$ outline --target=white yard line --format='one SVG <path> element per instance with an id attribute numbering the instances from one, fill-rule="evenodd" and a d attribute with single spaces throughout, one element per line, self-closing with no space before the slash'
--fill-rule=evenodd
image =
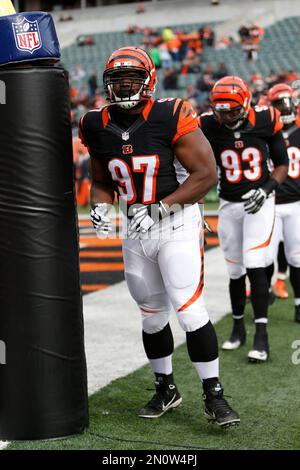
<path id="1" fill-rule="evenodd" d="M 139 310 L 129 294 L 125 281 L 124 281 L 103 290 L 84 296 L 83 303 L 85 330 L 85 343 L 88 371 L 88 394 L 94 393 L 112 381 L 133 372 L 147 363 L 142 343 L 140 314 Z M 205 255 L 205 296 L 207 308 L 213 323 L 221 319 L 230 309 L 230 305 L 228 293 L 228 278 L 225 264 L 220 248 L 215 248 L 208 251 Z M 185 340 L 185 334 L 180 327 L 174 313 L 170 321 L 174 336 L 175 346 L 182 344 Z M 0 449 L 4 449 L 8 446 L 9 442 L 0 441 Z"/>

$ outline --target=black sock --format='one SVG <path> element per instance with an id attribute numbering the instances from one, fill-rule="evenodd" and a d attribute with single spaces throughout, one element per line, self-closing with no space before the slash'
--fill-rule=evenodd
<path id="1" fill-rule="evenodd" d="M 159 373 L 155 373 L 155 381 L 161 385 L 170 385 L 174 384 L 174 380 L 173 373 L 172 373 L 168 375 Z"/>
<path id="2" fill-rule="evenodd" d="M 174 342 L 172 332 L 169 323 L 162 330 L 156 333 L 149 334 L 144 331 L 142 332 L 143 336 L 143 342 L 145 351 L 148 359 L 156 359 L 168 356 L 172 354 L 174 350 Z"/>
<path id="3" fill-rule="evenodd" d="M 246 300 L 246 275 L 244 275 L 237 279 L 230 279 L 229 285 L 229 289 L 232 311 L 233 319 L 239 322 L 239 319 L 234 317 L 240 317 L 244 315 L 244 312 Z"/>
<path id="4" fill-rule="evenodd" d="M 271 283 L 272 277 L 274 273 L 274 263 L 271 264 L 265 268 L 266 273 L 268 282 L 269 289 L 271 287 Z"/>
<path id="5" fill-rule="evenodd" d="M 265 323 L 256 323 L 256 334 L 261 335 L 259 336 L 263 335 L 266 335 L 267 333 L 267 324 Z"/>
<path id="6" fill-rule="evenodd" d="M 265 268 L 247 268 L 247 274 L 249 278 L 251 287 L 251 301 L 253 309 L 255 320 L 263 318 L 267 318 L 268 306 L 269 297 L 268 286 L 268 282 L 266 273 Z"/>
<path id="7" fill-rule="evenodd" d="M 218 346 L 217 337 L 213 326 L 210 321 L 206 325 L 192 332 L 186 332 L 187 347 L 190 358 L 192 362 L 209 362 L 214 360 L 218 358 Z"/>
<path id="8" fill-rule="evenodd" d="M 294 293 L 294 297 L 296 298 L 300 298 L 300 269 L 290 265 L 290 280 Z"/>
<path id="9" fill-rule="evenodd" d="M 285 254 L 284 249 L 284 243 L 280 241 L 279 245 L 277 259 L 278 267 L 278 271 L 281 273 L 286 273 L 288 265 Z"/>

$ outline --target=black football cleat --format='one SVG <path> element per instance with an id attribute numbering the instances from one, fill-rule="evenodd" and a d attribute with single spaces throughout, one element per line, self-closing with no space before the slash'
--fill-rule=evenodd
<path id="1" fill-rule="evenodd" d="M 295 307 L 295 322 L 300 323 L 300 305 L 296 306 Z"/>
<path id="2" fill-rule="evenodd" d="M 243 322 L 242 324 L 238 326 L 234 326 L 230 337 L 229 340 L 225 341 L 222 345 L 222 350 L 235 350 L 242 346 L 245 343 L 246 339 L 246 332 Z"/>
<path id="3" fill-rule="evenodd" d="M 144 418 L 158 418 L 170 410 L 179 407 L 182 401 L 182 398 L 175 384 L 168 384 L 161 381 L 155 381 L 156 392 L 150 401 L 139 411 L 138 416 Z"/>
<path id="4" fill-rule="evenodd" d="M 249 362 L 255 363 L 262 362 L 266 362 L 269 356 L 269 349 L 268 338 L 267 333 L 255 333 L 253 345 L 253 350 L 249 351 L 248 356 Z"/>
<path id="5" fill-rule="evenodd" d="M 237 426 L 240 422 L 240 418 L 237 412 L 233 410 L 223 396 L 223 389 L 218 382 L 216 385 L 207 389 L 204 389 L 203 398 L 205 406 L 204 414 L 209 421 L 214 422 L 221 427 L 226 427 Z"/>

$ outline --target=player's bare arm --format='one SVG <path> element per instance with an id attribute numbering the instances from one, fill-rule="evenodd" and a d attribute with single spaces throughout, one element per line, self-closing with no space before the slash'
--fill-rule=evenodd
<path id="1" fill-rule="evenodd" d="M 102 165 L 100 161 L 92 157 L 91 156 L 90 165 L 91 183 L 90 198 L 91 206 L 101 203 L 113 204 L 114 200 L 114 191 L 112 183 L 111 177 L 107 169 Z"/>
<path id="2" fill-rule="evenodd" d="M 106 167 L 104 167 L 99 160 L 92 157 L 91 156 L 90 165 L 91 182 L 90 199 L 92 208 L 90 214 L 93 225 L 99 235 L 107 235 L 112 229 L 112 224 L 109 215 L 109 210 L 114 200 L 114 192 L 111 178 Z"/>
<path id="3" fill-rule="evenodd" d="M 190 175 L 182 185 L 171 194 L 164 198 L 162 202 L 170 207 L 174 204 L 192 204 L 198 201 L 204 197 L 212 186 L 216 184 L 216 167 L 214 155 L 211 147 L 208 141 L 200 129 L 198 129 L 190 133 L 184 135 L 177 140 L 175 144 L 174 149 L 177 158 Z"/>

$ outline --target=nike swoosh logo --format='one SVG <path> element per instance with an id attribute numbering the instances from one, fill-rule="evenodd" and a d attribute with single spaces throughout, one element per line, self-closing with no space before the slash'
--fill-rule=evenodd
<path id="1" fill-rule="evenodd" d="M 175 399 L 176 395 L 174 394 L 173 398 L 171 399 L 169 403 L 165 405 L 163 403 L 162 410 L 163 411 L 167 410 L 165 409 L 167 408 L 172 404 Z"/>
<path id="2" fill-rule="evenodd" d="M 183 223 L 182 225 L 175 227 L 174 226 L 172 227 L 173 231 L 174 231 L 183 226 L 185 225 Z"/>

